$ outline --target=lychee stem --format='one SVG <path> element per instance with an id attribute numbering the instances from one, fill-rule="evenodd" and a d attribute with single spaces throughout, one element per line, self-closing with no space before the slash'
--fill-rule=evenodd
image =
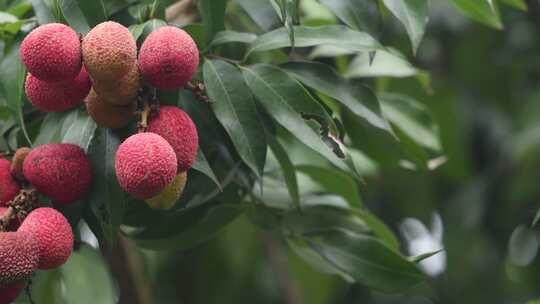
<path id="1" fill-rule="evenodd" d="M 0 158 L 7 157 L 11 157 L 13 156 L 15 152 L 13 151 L 0 151 Z"/>
<path id="2" fill-rule="evenodd" d="M 138 127 L 138 133 L 146 132 L 146 130 L 148 126 L 148 118 L 150 114 L 151 110 L 151 108 L 148 102 L 145 101 L 144 104 L 143 109 L 140 113 L 140 119 Z"/>
<path id="3" fill-rule="evenodd" d="M 37 190 L 32 187 L 25 189 L 21 189 L 18 195 L 12 200 L 7 203 L 8 208 L 6 212 L 0 217 L 0 231 L 7 231 L 7 229 L 10 225 L 11 221 L 18 219 L 21 221 L 37 206 L 38 194 Z"/>
<path id="4" fill-rule="evenodd" d="M 204 93 L 205 88 L 204 84 L 201 82 L 196 84 L 192 82 L 188 82 L 185 87 L 187 89 L 191 91 L 195 96 L 198 101 L 205 102 L 209 102 L 209 97 Z"/>

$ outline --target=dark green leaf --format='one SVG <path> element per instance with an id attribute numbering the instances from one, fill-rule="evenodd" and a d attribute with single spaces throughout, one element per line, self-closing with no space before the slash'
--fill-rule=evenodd
<path id="1" fill-rule="evenodd" d="M 93 175 L 93 180 L 88 199 L 88 207 L 98 221 L 100 230 L 96 235 L 102 235 L 109 244 L 113 244 L 115 240 L 124 216 L 125 206 L 125 195 L 118 183 L 115 171 L 115 157 L 116 151 L 120 143 L 120 138 L 109 129 L 99 129 L 92 140 L 88 149 L 88 155 L 92 163 Z"/>
<path id="2" fill-rule="evenodd" d="M 66 19 L 69 24 L 76 32 L 81 33 L 86 33 L 91 29 L 87 21 L 76 0 L 58 0 L 59 2 L 60 8 L 63 15 Z"/>
<path id="3" fill-rule="evenodd" d="M 307 47 L 319 45 L 338 45 L 342 48 L 359 52 L 380 50 L 384 49 L 374 38 L 367 33 L 356 31 L 344 26 L 338 25 L 331 25 L 318 27 L 298 26 L 294 26 L 295 40 L 295 47 Z M 290 38 L 286 28 L 280 28 L 260 36 L 251 44 L 246 56 L 253 52 L 258 52 L 272 50 L 291 46 Z"/>
<path id="4" fill-rule="evenodd" d="M 34 9 L 35 14 L 37 18 L 39 24 L 43 24 L 55 22 L 56 20 L 55 16 L 54 15 L 46 4 L 43 0 L 30 0 Z"/>
<path id="5" fill-rule="evenodd" d="M 399 242 L 393 232 L 389 229 L 387 225 L 374 215 L 368 212 L 363 210 L 356 209 L 351 211 L 362 219 L 372 232 L 377 237 L 390 248 L 399 251 Z"/>
<path id="6" fill-rule="evenodd" d="M 267 141 L 269 146 L 280 165 L 282 169 L 285 182 L 289 193 L 295 206 L 300 210 L 300 198 L 299 194 L 298 183 L 294 166 L 289 157 L 286 151 L 278 140 L 273 135 L 268 132 L 266 132 Z"/>
<path id="7" fill-rule="evenodd" d="M 413 51 L 415 54 L 424 35 L 426 25 L 429 19 L 430 7 L 430 0 L 383 0 L 383 2 L 392 14 L 399 19 L 406 29 L 412 44 Z"/>
<path id="8" fill-rule="evenodd" d="M 75 0 L 84 15 L 90 26 L 92 27 L 103 21 L 107 20 L 107 14 L 105 9 L 104 0 L 94 0 L 90 1 L 86 0 Z"/>
<path id="9" fill-rule="evenodd" d="M 525 0 L 502 0 L 502 3 L 512 6 L 521 10 L 526 11 L 528 10 L 527 3 L 526 5 Z"/>
<path id="10" fill-rule="evenodd" d="M 380 29 L 379 28 L 381 22 L 376 1 L 370 0 L 319 0 L 319 2 L 327 7 L 342 21 L 347 25 L 352 28 L 366 31 L 373 35 L 376 35 Z"/>
<path id="11" fill-rule="evenodd" d="M 257 38 L 257 35 L 251 33 L 241 32 L 229 31 L 228 30 L 217 33 L 211 42 L 208 47 L 211 48 L 220 45 L 228 43 L 234 43 L 234 42 L 250 44 Z"/>
<path id="12" fill-rule="evenodd" d="M 63 138 L 62 142 L 75 144 L 79 146 L 84 150 L 87 151 L 89 146 L 92 141 L 95 132 L 97 128 L 95 121 L 85 112 L 80 112 L 75 120 L 67 131 Z"/>
<path id="13" fill-rule="evenodd" d="M 199 10 L 201 15 L 204 27 L 206 40 L 209 43 L 217 33 L 225 29 L 224 24 L 225 11 L 227 2 L 227 0 L 198 0 Z"/>
<path id="14" fill-rule="evenodd" d="M 493 0 L 477 0 L 473 1 L 467 0 L 452 0 L 455 6 L 464 14 L 470 18 L 485 24 L 493 27 L 497 29 L 502 29 L 503 25 L 500 18 L 497 2 Z"/>
<path id="15" fill-rule="evenodd" d="M 204 82 L 206 87 L 206 91 L 211 101 L 212 108 L 216 116 L 227 132 L 240 156 L 247 165 L 260 177 L 263 173 L 267 148 L 262 124 L 256 110 L 254 99 L 239 70 L 227 62 L 219 60 L 206 60 L 204 66 Z"/>
<path id="16" fill-rule="evenodd" d="M 25 69 L 19 54 L 19 50 L 20 42 L 15 42 L 5 55 L 0 65 L 0 81 L 6 97 L 7 105 L 12 113 L 16 117 L 17 125 L 21 128 L 26 139 L 29 145 L 33 145 L 29 137 L 26 128 L 23 115 L 23 95 L 25 76 Z"/>
<path id="17" fill-rule="evenodd" d="M 271 4 L 271 2 L 267 0 L 235 0 L 247 13 L 251 18 L 262 30 L 267 31 L 273 29 L 281 24 L 280 20 Z"/>
<path id="18" fill-rule="evenodd" d="M 218 180 L 214 173 L 201 149 L 199 147 L 197 154 L 196 162 L 193 164 L 192 168 L 202 173 L 208 177 L 220 188 L 221 188 L 220 182 Z"/>

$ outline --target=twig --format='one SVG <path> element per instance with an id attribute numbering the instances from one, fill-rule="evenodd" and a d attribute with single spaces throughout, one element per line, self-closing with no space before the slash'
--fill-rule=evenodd
<path id="1" fill-rule="evenodd" d="M 197 100 L 207 103 L 209 100 L 208 96 L 204 93 L 205 87 L 203 83 L 199 83 L 195 84 L 192 82 L 188 82 L 185 87 L 187 89 L 191 91 L 195 96 Z"/>
<path id="2" fill-rule="evenodd" d="M 146 132 L 148 125 L 148 119 L 150 115 L 151 111 L 151 108 L 147 100 L 144 101 L 143 109 L 140 113 L 140 118 L 138 126 L 138 133 Z"/>
<path id="3" fill-rule="evenodd" d="M 0 217 L 0 231 L 6 231 L 9 227 L 12 221 L 16 219 L 20 221 L 24 220 L 29 213 L 37 206 L 38 196 L 37 189 L 33 188 L 21 189 L 18 195 L 12 200 L 7 203 L 8 208 L 6 212 Z"/>

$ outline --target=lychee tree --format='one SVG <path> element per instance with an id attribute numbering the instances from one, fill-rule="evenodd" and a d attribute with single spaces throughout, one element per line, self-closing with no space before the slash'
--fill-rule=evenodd
<path id="1" fill-rule="evenodd" d="M 399 292 L 418 285 L 427 279 L 416 263 L 438 252 L 412 256 L 402 253 L 396 234 L 363 205 L 361 195 L 375 167 L 404 168 L 425 175 L 446 162 L 438 127 L 426 105 L 399 91 L 387 91 L 384 84 L 394 77 L 414 77 L 425 91 L 431 91 L 428 73 L 411 64 L 422 39 L 429 16 L 430 0 L 310 1 L 334 14 L 328 19 L 320 19 L 316 9 L 310 9 L 299 0 L 204 0 L 192 1 L 80 0 L 28 1 L 1 1 L 0 28 L 3 50 L 0 68 L 0 150 L 0 303 L 8 303 L 26 287 L 28 292 L 17 300 L 41 303 L 112 303 L 129 297 L 123 283 L 117 291 L 105 262 L 115 269 L 114 254 L 125 253 L 133 246 L 150 250 L 184 251 L 205 242 L 238 217 L 246 216 L 254 226 L 282 243 L 316 270 L 384 292 Z M 473 4 L 452 0 L 470 18 L 500 28 L 498 9 L 492 0 L 478 0 Z M 388 46 L 384 38 L 385 23 L 395 19 L 402 23 L 413 48 L 400 51 Z M 79 280 L 73 280 L 74 268 L 92 269 Z M 95 294 L 87 298 L 77 296 L 86 283 Z M 97 237 L 99 247 L 86 244 Z"/>

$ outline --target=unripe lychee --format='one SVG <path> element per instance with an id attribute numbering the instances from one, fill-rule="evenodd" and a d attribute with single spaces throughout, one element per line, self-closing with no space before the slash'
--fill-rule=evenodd
<path id="1" fill-rule="evenodd" d="M 42 25 L 30 32 L 22 42 L 20 49 L 20 55 L 29 72 L 40 80 L 47 81 L 63 81 L 75 78 L 80 73 L 82 61 L 81 52 L 81 45 L 79 37 L 75 31 L 66 25 L 57 23 L 51 23 Z"/>
<path id="2" fill-rule="evenodd" d="M 23 281 L 29 279 L 39 263 L 39 249 L 37 239 L 31 234 L 20 232 L 0 232 L 0 287 L 17 282 Z"/>
<path id="3" fill-rule="evenodd" d="M 153 132 L 163 137 L 174 149 L 178 163 L 178 172 L 187 171 L 193 164 L 196 158 L 198 147 L 198 133 L 195 125 L 187 113 L 177 107 L 169 106 L 161 106 L 159 112 L 159 114 L 151 118 L 148 124 L 148 132 Z"/>
<path id="4" fill-rule="evenodd" d="M 136 42 L 127 28 L 120 24 L 112 21 L 108 21 L 96 25 L 84 38 L 82 44 L 82 52 L 84 64 L 93 80 L 110 81 L 116 81 L 127 73 L 132 66 L 136 64 L 137 49 Z"/>
<path id="5" fill-rule="evenodd" d="M 20 225 L 21 223 L 19 219 L 17 218 L 16 218 L 12 220 L 7 228 L 8 231 L 16 231 Z M 4 216 L 8 209 L 7 207 L 0 207 L 0 217 Z"/>
<path id="6" fill-rule="evenodd" d="M 170 185 L 165 188 L 161 193 L 154 197 L 146 200 L 149 206 L 154 209 L 169 209 L 173 207 L 181 196 L 185 187 L 187 179 L 187 172 L 180 172 L 176 177 Z"/>
<path id="7" fill-rule="evenodd" d="M 13 157 L 11 164 L 10 170 L 13 177 L 20 181 L 22 181 L 25 179 L 23 173 L 23 166 L 24 160 L 28 154 L 31 150 L 30 148 L 26 147 L 22 147 L 18 149 L 17 149 Z"/>
<path id="8" fill-rule="evenodd" d="M 86 107 L 89 114 L 100 127 L 110 128 L 114 129 L 123 127 L 129 124 L 130 121 L 135 114 L 136 108 L 136 101 L 134 100 L 126 106 L 114 105 L 106 101 L 96 94 L 95 90 L 91 90 L 90 94 L 86 97 Z"/>
<path id="9" fill-rule="evenodd" d="M 176 157 L 173 148 L 160 136 L 156 134 L 147 132 L 133 135 L 126 139 L 119 147 L 116 154 L 115 165 L 116 173 L 119 183 L 124 190 L 136 198 L 143 199 L 147 199 L 155 196 L 160 193 L 172 182 L 176 175 L 177 167 Z"/>
<path id="10" fill-rule="evenodd" d="M 26 281 L 19 281 L 21 282 L 17 282 L 1 287 L 0 288 L 0 304 L 9 304 L 15 301 L 15 300 L 23 290 L 27 284 Z"/>
<path id="11" fill-rule="evenodd" d="M 164 26 L 153 31 L 145 40 L 140 48 L 139 57 L 139 67 L 142 74 L 147 81 L 152 85 L 161 89 L 174 89 L 182 87 L 191 80 L 197 69 L 199 62 L 199 54 L 197 46 L 191 37 L 184 30 L 171 26 Z"/>
<path id="12" fill-rule="evenodd" d="M 38 269 L 49 269 L 58 267 L 66 262 L 72 253 L 73 249 L 74 236 L 70 225 L 66 218 L 59 212 L 52 208 L 37 208 L 28 215 L 18 230 L 19 233 L 25 233 L 33 235 L 37 241 L 39 249 L 39 258 Z"/>
<path id="13" fill-rule="evenodd" d="M 5 159 L 0 159 L 0 207 L 6 206 L 6 203 L 10 201 L 19 193 L 20 187 L 11 174 L 11 170 L 10 169 L 11 165 L 9 161 Z"/>
<path id="14" fill-rule="evenodd" d="M 79 146 L 71 144 L 46 144 L 33 149 L 26 158 L 23 165 L 23 173 L 27 180 L 40 192 L 46 195 L 56 203 L 63 205 L 70 204 L 81 198 L 86 192 L 91 184 L 92 174 L 91 164 L 85 153 Z"/>
<path id="15" fill-rule="evenodd" d="M 59 82 L 51 82 L 41 81 L 32 74 L 28 74 L 25 83 L 25 92 L 28 99 L 37 109 L 46 112 L 62 112 L 81 104 L 91 88 L 91 81 L 85 68 L 83 67 L 75 78 L 70 80 Z"/>
<path id="16" fill-rule="evenodd" d="M 125 106 L 131 104 L 136 99 L 140 86 L 140 76 L 138 68 L 135 64 L 128 72 L 128 73 L 116 81 L 106 81 L 94 80 L 93 87 L 97 94 L 110 104 Z"/>

